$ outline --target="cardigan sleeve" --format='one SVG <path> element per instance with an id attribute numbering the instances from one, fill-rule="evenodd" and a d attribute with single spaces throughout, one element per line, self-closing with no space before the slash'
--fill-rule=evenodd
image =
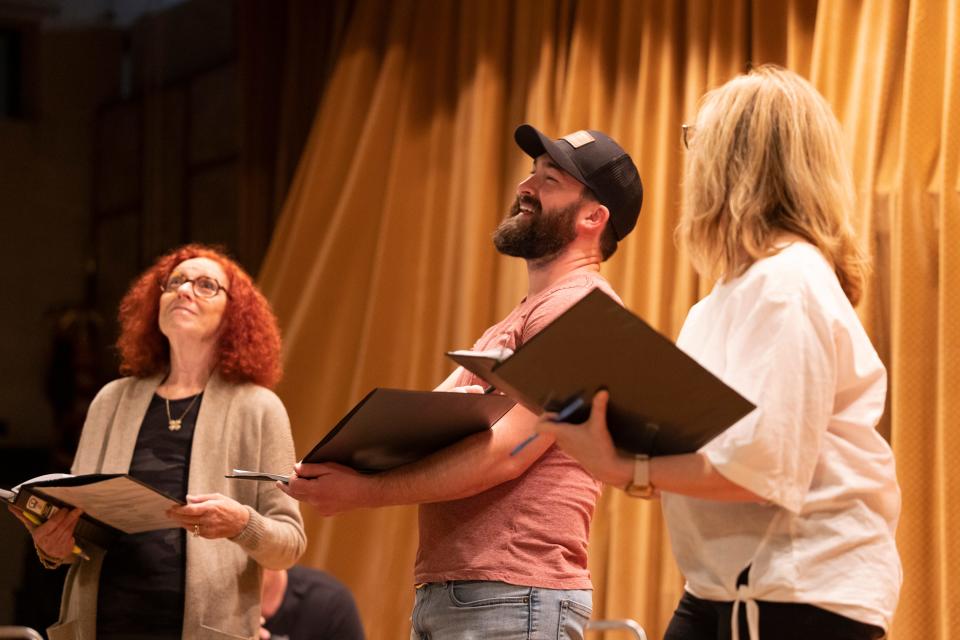
<path id="1" fill-rule="evenodd" d="M 250 518 L 245 528 L 231 540 L 239 545 L 265 569 L 285 569 L 295 564 L 306 548 L 306 538 L 298 503 L 277 488 L 273 482 L 259 482 L 257 488 L 257 508 L 247 505 Z M 290 473 L 296 460 L 289 419 L 282 403 L 276 395 L 264 388 L 258 388 L 256 407 L 260 431 L 259 469 Z"/>

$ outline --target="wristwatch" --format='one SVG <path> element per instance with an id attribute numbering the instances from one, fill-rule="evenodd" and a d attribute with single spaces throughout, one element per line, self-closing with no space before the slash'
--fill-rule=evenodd
<path id="1" fill-rule="evenodd" d="M 647 499 L 652 497 L 655 490 L 649 479 L 650 463 L 649 456 L 645 454 L 635 454 L 634 459 L 633 478 L 624 489 L 625 493 L 631 497 Z"/>

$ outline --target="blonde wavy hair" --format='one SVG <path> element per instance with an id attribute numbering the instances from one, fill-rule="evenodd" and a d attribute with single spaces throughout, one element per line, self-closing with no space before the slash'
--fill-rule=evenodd
<path id="1" fill-rule="evenodd" d="M 824 98 L 807 81 L 795 73 L 773 65 L 763 65 L 704 95 L 688 143 L 684 184 L 685 205 L 676 236 L 689 251 L 695 267 L 702 275 L 727 281 L 740 275 L 757 260 L 778 253 L 777 240 L 785 233 L 795 234 L 817 247 L 832 266 L 845 293 L 853 305 L 860 300 L 868 263 L 856 240 L 849 217 L 854 207 L 855 195 L 851 171 L 843 149 L 839 123 Z"/>

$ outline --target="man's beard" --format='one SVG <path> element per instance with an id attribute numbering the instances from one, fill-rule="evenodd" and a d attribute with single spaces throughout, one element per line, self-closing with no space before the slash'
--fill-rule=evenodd
<path id="1" fill-rule="evenodd" d="M 539 200 L 527 196 L 519 196 L 511 207 L 508 217 L 501 222 L 494 233 L 493 240 L 496 248 L 501 254 L 536 261 L 549 261 L 570 244 L 576 237 L 575 219 L 582 202 L 579 200 L 564 208 L 543 213 Z M 520 214 L 521 202 L 528 205 L 533 209 L 532 213 Z"/>

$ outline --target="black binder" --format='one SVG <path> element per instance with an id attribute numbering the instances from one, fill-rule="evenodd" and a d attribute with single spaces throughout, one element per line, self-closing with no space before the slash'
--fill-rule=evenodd
<path id="1" fill-rule="evenodd" d="M 636 453 L 663 455 L 693 452 L 754 409 L 754 405 L 701 366 L 669 340 L 600 290 L 596 288 L 501 362 L 487 355 L 472 355 L 468 352 L 449 352 L 448 356 L 533 412 L 558 411 L 580 396 L 585 407 L 574 415 L 572 422 L 581 422 L 588 418 L 592 396 L 605 387 L 610 393 L 607 420 L 614 441 L 619 448 Z"/>
<path id="2" fill-rule="evenodd" d="M 375 388 L 341 419 L 321 441 L 303 458 L 303 462 L 336 462 L 363 472 L 382 471 L 415 461 L 450 445 L 467 436 L 490 428 L 516 403 L 507 396 L 449 392 L 415 391 L 384 388 Z"/>
<path id="3" fill-rule="evenodd" d="M 43 523 L 59 509 L 79 507 L 84 510 L 73 535 L 81 544 L 90 543 L 106 549 L 120 534 L 179 527 L 178 523 L 165 516 L 164 510 L 183 503 L 126 474 L 88 474 L 84 475 L 50 474 L 23 483 L 12 490 L 0 490 L 0 498 L 8 502 L 36 524 Z M 64 497 L 64 491 L 72 493 Z"/>

